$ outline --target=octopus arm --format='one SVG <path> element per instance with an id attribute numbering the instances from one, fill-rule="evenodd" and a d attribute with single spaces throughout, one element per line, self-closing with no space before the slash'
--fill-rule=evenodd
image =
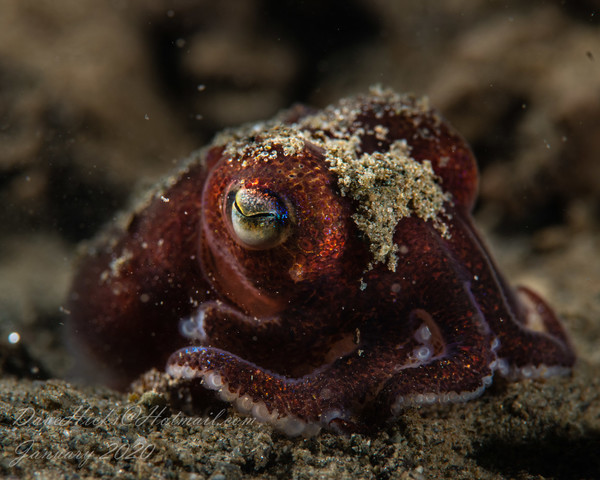
<path id="1" fill-rule="evenodd" d="M 412 293 L 419 292 L 419 297 L 411 305 L 396 312 L 401 319 L 392 322 L 383 317 L 372 323 L 355 349 L 301 377 L 283 376 L 229 352 L 210 347 L 189 347 L 178 351 L 169 360 L 166 371 L 175 377 L 200 382 L 207 388 L 218 391 L 221 399 L 234 403 L 237 409 L 253 415 L 290 435 L 313 434 L 322 427 L 344 430 L 363 430 L 375 411 L 387 418 L 391 412 L 396 415 L 404 404 L 467 399 L 482 392 L 490 382 L 496 357 L 493 348 L 493 337 L 463 275 L 458 274 L 452 262 L 445 256 L 443 247 L 434 240 L 436 234 L 429 234 L 429 246 L 421 255 L 421 259 L 434 273 L 435 281 L 420 282 Z M 423 244 L 423 232 L 423 226 L 415 236 Z"/>
<path id="2" fill-rule="evenodd" d="M 497 354 L 499 358 L 498 369 L 500 373 L 510 378 L 533 377 L 543 377 L 569 371 L 575 360 L 573 350 L 563 328 L 555 315 L 538 294 L 527 288 L 512 289 L 506 282 L 500 273 L 468 218 L 457 213 L 455 217 L 455 224 L 450 241 L 458 263 L 469 266 L 471 290 L 476 298 L 489 327 L 497 336 Z M 497 293 L 501 294 L 499 303 Z"/>
<path id="3" fill-rule="evenodd" d="M 180 325 L 180 332 L 194 344 L 205 346 L 217 346 L 223 350 L 278 373 L 299 377 L 313 370 L 322 363 L 330 344 L 343 333 L 340 328 L 325 323 L 322 328 L 316 328 L 314 322 L 297 321 L 293 324 L 277 316 L 265 317 L 256 317 L 244 314 L 241 310 L 220 300 L 203 302 L 192 315 L 181 320 Z"/>

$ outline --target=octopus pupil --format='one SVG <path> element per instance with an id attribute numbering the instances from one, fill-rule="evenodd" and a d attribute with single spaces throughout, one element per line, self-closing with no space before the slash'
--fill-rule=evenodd
<path id="1" fill-rule="evenodd" d="M 238 204 L 237 201 L 234 201 L 234 207 L 238 212 L 241 215 L 247 218 L 257 218 L 272 217 L 276 217 L 276 215 L 272 213 L 268 212 L 262 212 L 248 215 L 243 213 Z"/>

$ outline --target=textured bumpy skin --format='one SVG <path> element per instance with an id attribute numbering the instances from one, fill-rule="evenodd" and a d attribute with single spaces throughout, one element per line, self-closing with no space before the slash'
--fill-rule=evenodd
<path id="1" fill-rule="evenodd" d="M 477 191 L 476 161 L 462 138 L 422 100 L 374 88 L 368 95 L 346 99 L 317 113 L 298 107 L 268 122 L 224 132 L 174 176 L 163 183 L 127 220 L 124 226 L 105 233 L 82 258 L 69 299 L 71 333 L 80 350 L 87 353 L 115 385 L 123 386 L 150 367 L 163 368 L 182 384 L 196 383 L 216 392 L 219 398 L 291 435 L 314 434 L 324 427 L 336 430 L 359 430 L 400 413 L 405 405 L 466 400 L 480 394 L 496 374 L 512 379 L 541 377 L 568 372 L 575 356 L 555 315 L 539 296 L 524 287 L 514 290 L 507 286 L 472 224 L 470 213 Z M 282 236 L 262 249 L 243 244 L 232 225 L 231 213 L 247 222 L 275 222 L 269 234 Z M 240 189 L 251 202 L 241 206 L 231 200 Z M 276 216 L 261 211 L 277 203 Z"/>

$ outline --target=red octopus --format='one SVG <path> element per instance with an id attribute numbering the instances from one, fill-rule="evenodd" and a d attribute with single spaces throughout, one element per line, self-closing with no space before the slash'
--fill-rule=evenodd
<path id="1" fill-rule="evenodd" d="M 375 88 L 367 95 L 345 99 L 319 112 L 297 107 L 269 121 L 224 132 L 207 148 L 193 156 L 181 171 L 161 184 L 121 227 L 114 227 L 90 245 L 80 263 L 69 298 L 70 324 L 74 340 L 114 385 L 123 386 L 151 367 L 159 367 L 175 378 L 213 390 L 223 400 L 290 435 L 317 433 L 322 428 L 359 431 L 374 420 L 397 416 L 406 405 L 468 400 L 482 393 L 496 374 L 513 379 L 568 372 L 576 359 L 564 331 L 550 307 L 528 288 L 510 289 L 473 226 L 470 213 L 476 196 L 478 177 L 475 159 L 463 139 L 423 100 Z"/>

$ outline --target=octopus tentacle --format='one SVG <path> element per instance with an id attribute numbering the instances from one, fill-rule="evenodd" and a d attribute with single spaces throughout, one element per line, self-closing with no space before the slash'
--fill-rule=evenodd
<path id="1" fill-rule="evenodd" d="M 261 318 L 246 315 L 237 309 L 219 301 L 209 301 L 201 304 L 194 314 L 180 320 L 180 332 L 195 345 L 216 346 L 279 374 L 297 376 L 301 376 L 313 370 L 327 361 L 328 356 L 345 353 L 356 346 L 352 342 L 350 327 L 334 320 L 330 315 L 322 328 L 315 328 L 315 321 L 298 322 L 291 326 L 290 322 L 277 316 Z M 281 351 L 281 345 L 286 345 L 285 353 Z M 240 342 L 239 338 L 244 338 L 245 342 Z M 296 318 L 302 318 L 299 313 Z"/>
<path id="2" fill-rule="evenodd" d="M 506 348 L 503 353 L 507 352 L 510 366 L 507 376 L 514 379 L 519 378 L 531 378 L 546 377 L 559 374 L 568 374 L 575 361 L 575 355 L 565 331 L 561 326 L 556 316 L 538 294 L 525 287 L 517 287 L 516 292 L 524 310 L 522 321 L 522 327 L 519 339 L 523 345 L 530 345 L 527 349 Z"/>
<path id="3" fill-rule="evenodd" d="M 206 387 L 218 391 L 221 398 L 235 403 L 238 410 L 250 412 L 256 417 L 289 434 L 312 434 L 324 426 L 332 428 L 354 425 L 364 409 L 370 410 L 374 397 L 378 402 L 392 408 L 395 415 L 406 401 L 427 402 L 431 398 L 439 400 L 459 400 L 479 394 L 490 382 L 496 360 L 492 333 L 488 328 L 468 283 L 453 269 L 435 235 L 430 235 L 421 258 L 435 273 L 435 281 L 421 282 L 413 288 L 420 290 L 423 305 L 396 311 L 401 316 L 391 325 L 382 316 L 372 321 L 359 344 L 353 351 L 303 377 L 285 377 L 223 350 L 208 347 L 189 347 L 174 354 L 168 362 L 167 373 L 180 378 L 201 380 Z M 414 230 L 422 246 L 432 227 L 421 227 Z M 418 396 L 410 396 L 411 392 L 425 392 Z M 448 373 L 439 376 L 440 370 Z"/>
<path id="4" fill-rule="evenodd" d="M 481 311 L 477 306 L 468 283 L 461 283 L 458 278 L 456 282 L 437 284 L 447 293 L 450 303 L 436 302 L 429 303 L 426 311 L 439 330 L 445 348 L 428 362 L 403 368 L 387 381 L 374 403 L 373 412 L 377 412 L 377 417 L 384 418 L 399 414 L 403 407 L 415 404 L 426 404 L 440 402 L 463 401 L 480 395 L 491 383 L 493 374 L 498 365 L 495 351 L 497 347 L 493 336 L 487 327 Z"/>
<path id="5" fill-rule="evenodd" d="M 369 335 L 351 352 L 303 377 L 297 378 L 280 375 L 223 350 L 210 347 L 189 347 L 178 351 L 169 359 L 166 372 L 176 377 L 201 381 L 205 387 L 217 391 L 221 399 L 234 403 L 238 410 L 251 414 L 261 421 L 266 422 L 290 435 L 317 433 L 322 426 L 335 429 L 362 428 L 359 420 L 364 409 L 370 410 L 374 397 L 381 403 L 383 398 L 391 395 L 399 406 L 408 396 L 408 392 L 423 391 L 427 394 L 411 399 L 420 403 L 429 401 L 431 391 L 440 400 L 458 400 L 478 394 L 490 383 L 495 357 L 490 333 L 481 327 L 482 319 L 466 284 L 452 280 L 441 283 L 451 296 L 454 308 L 450 309 L 443 302 L 433 303 L 428 310 L 415 309 L 386 336 Z M 441 378 L 434 373 L 440 367 L 452 374 Z M 460 345 L 447 343 L 457 334 L 464 340 Z M 450 379 L 461 379 L 459 385 Z M 395 407 L 394 415 L 400 410 Z"/>
<path id="6" fill-rule="evenodd" d="M 374 381 L 373 376 L 367 374 L 368 366 L 374 366 L 378 360 L 376 352 L 368 354 L 355 352 L 324 367 L 307 376 L 298 378 L 286 377 L 272 372 L 225 351 L 209 347 L 189 347 L 172 354 L 165 371 L 174 377 L 201 382 L 206 388 L 217 391 L 222 400 L 233 403 L 239 412 L 251 414 L 256 418 L 291 436 L 304 435 L 309 436 L 318 433 L 322 427 L 341 423 L 352 424 L 351 414 L 355 412 L 355 407 L 368 396 Z"/>
<path id="7" fill-rule="evenodd" d="M 499 367 L 500 373 L 511 378 L 545 376 L 565 372 L 573 365 L 575 357 L 563 330 L 554 314 L 538 295 L 528 289 L 521 288 L 515 291 L 509 287 L 497 269 L 471 224 L 466 219 L 459 219 L 452 231 L 452 251 L 463 255 L 457 258 L 457 262 L 468 264 L 473 277 L 471 288 L 491 329 L 496 332 L 499 340 L 498 356 L 502 361 Z M 502 294 L 498 302 L 498 296 L 492 295 L 495 291 Z"/>

